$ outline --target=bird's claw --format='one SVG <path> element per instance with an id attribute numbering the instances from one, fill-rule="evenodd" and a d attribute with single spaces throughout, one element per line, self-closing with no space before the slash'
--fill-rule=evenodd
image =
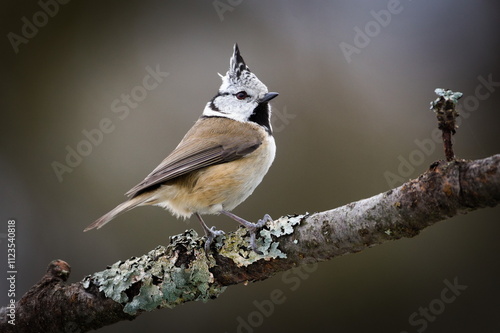
<path id="1" fill-rule="evenodd" d="M 273 221 L 269 214 L 265 214 L 263 218 L 258 220 L 257 223 L 253 223 L 253 225 L 248 227 L 247 228 L 250 234 L 250 244 L 254 252 L 260 255 L 263 255 L 263 252 L 258 250 L 257 248 L 256 241 L 256 237 L 257 233 L 260 229 L 264 227 L 265 224 L 269 221 Z"/>
<path id="2" fill-rule="evenodd" d="M 215 226 L 210 227 L 212 228 L 206 229 L 206 238 L 204 249 L 205 247 L 205 252 L 208 254 L 210 250 L 210 247 L 213 241 L 216 237 L 221 236 L 225 234 L 224 231 L 215 229 Z"/>

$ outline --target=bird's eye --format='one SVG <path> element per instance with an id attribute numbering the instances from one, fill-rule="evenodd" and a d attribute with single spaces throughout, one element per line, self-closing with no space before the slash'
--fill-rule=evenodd
<path id="1" fill-rule="evenodd" d="M 244 91 L 241 91 L 235 94 L 235 95 L 237 99 L 242 100 L 246 98 L 247 96 L 248 98 L 248 94 Z"/>

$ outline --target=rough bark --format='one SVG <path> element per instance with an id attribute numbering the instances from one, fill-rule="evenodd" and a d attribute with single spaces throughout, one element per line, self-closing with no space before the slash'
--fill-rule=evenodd
<path id="1" fill-rule="evenodd" d="M 131 320 L 143 312 L 165 307 L 170 308 L 187 301 L 200 300 L 206 301 L 215 298 L 230 285 L 250 281 L 263 280 L 277 273 L 301 264 L 327 260 L 343 255 L 361 251 L 366 248 L 391 240 L 416 236 L 423 229 L 439 221 L 480 208 L 496 206 L 500 201 L 500 154 L 476 161 L 454 160 L 449 162 L 441 161 L 432 164 L 427 172 L 395 189 L 328 211 L 311 214 L 286 216 L 269 223 L 260 232 L 257 245 L 264 255 L 259 255 L 249 249 L 247 230 L 242 229 L 218 238 L 212 253 L 207 256 L 203 249 L 203 241 L 192 229 L 173 237 L 168 247 L 160 246 L 145 255 L 118 262 L 101 272 L 95 273 L 76 283 L 66 284 L 70 269 L 68 264 L 58 259 L 51 263 L 45 276 L 18 301 L 14 310 L 5 307 L 0 310 L 0 332 L 84 332 L 123 320 Z M 7 323 L 10 313 L 15 313 L 15 326 Z"/>

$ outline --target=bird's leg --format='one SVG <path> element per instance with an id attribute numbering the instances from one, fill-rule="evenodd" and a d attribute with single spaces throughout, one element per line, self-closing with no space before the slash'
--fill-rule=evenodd
<path id="1" fill-rule="evenodd" d="M 228 211 L 222 210 L 221 213 L 222 213 L 238 222 L 246 228 L 247 228 L 250 233 L 250 243 L 253 250 L 258 254 L 263 254 L 262 252 L 257 250 L 256 242 L 256 235 L 257 231 L 265 225 L 267 221 L 272 221 L 272 218 L 266 213 L 263 218 L 257 221 L 257 223 L 253 223 L 246 220 Z"/>
<path id="2" fill-rule="evenodd" d="M 224 235 L 224 231 L 215 229 L 215 225 L 210 228 L 206 225 L 201 216 L 197 213 L 195 213 L 201 225 L 205 232 L 205 236 L 207 237 L 204 248 L 205 248 L 205 252 L 208 254 L 212 242 L 216 237 L 220 235 Z"/>

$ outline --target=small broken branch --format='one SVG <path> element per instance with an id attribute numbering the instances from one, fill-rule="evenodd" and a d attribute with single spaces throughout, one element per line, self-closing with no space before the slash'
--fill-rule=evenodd
<path id="1" fill-rule="evenodd" d="M 81 282 L 66 284 L 70 269 L 64 261 L 55 261 L 50 264 L 46 275 L 17 302 L 14 309 L 6 307 L 0 309 L 0 332 L 32 332 L 35 326 L 38 332 L 84 332 L 124 320 L 132 320 L 143 312 L 165 307 L 170 308 L 182 303 L 195 300 L 205 301 L 218 297 L 229 285 L 250 281 L 259 281 L 300 264 L 329 260 L 338 256 L 361 251 L 369 247 L 389 241 L 418 235 L 421 230 L 439 221 L 480 208 L 497 206 L 500 201 L 500 155 L 473 161 L 458 160 L 435 162 L 425 173 L 395 189 L 325 212 L 284 217 L 268 223 L 260 232 L 258 240 L 259 249 L 264 255 L 258 255 L 249 248 L 247 230 L 241 228 L 217 239 L 213 253 L 208 259 L 203 248 L 204 241 L 192 229 L 173 237 L 169 246 L 160 246 L 145 255 L 118 262 L 104 270 L 85 277 Z M 9 324 L 10 315 L 14 315 L 15 326 Z"/>
<path id="2" fill-rule="evenodd" d="M 439 96 L 436 100 L 431 102 L 431 108 L 436 114 L 438 121 L 438 128 L 442 131 L 442 135 L 446 160 L 451 162 L 455 157 L 452 146 L 452 135 L 454 135 L 458 127 L 456 124 L 456 119 L 459 115 L 456 109 L 458 101 L 463 95 L 461 92 L 454 92 L 448 89 L 443 89 L 439 88 L 435 89 L 435 93 Z"/>

